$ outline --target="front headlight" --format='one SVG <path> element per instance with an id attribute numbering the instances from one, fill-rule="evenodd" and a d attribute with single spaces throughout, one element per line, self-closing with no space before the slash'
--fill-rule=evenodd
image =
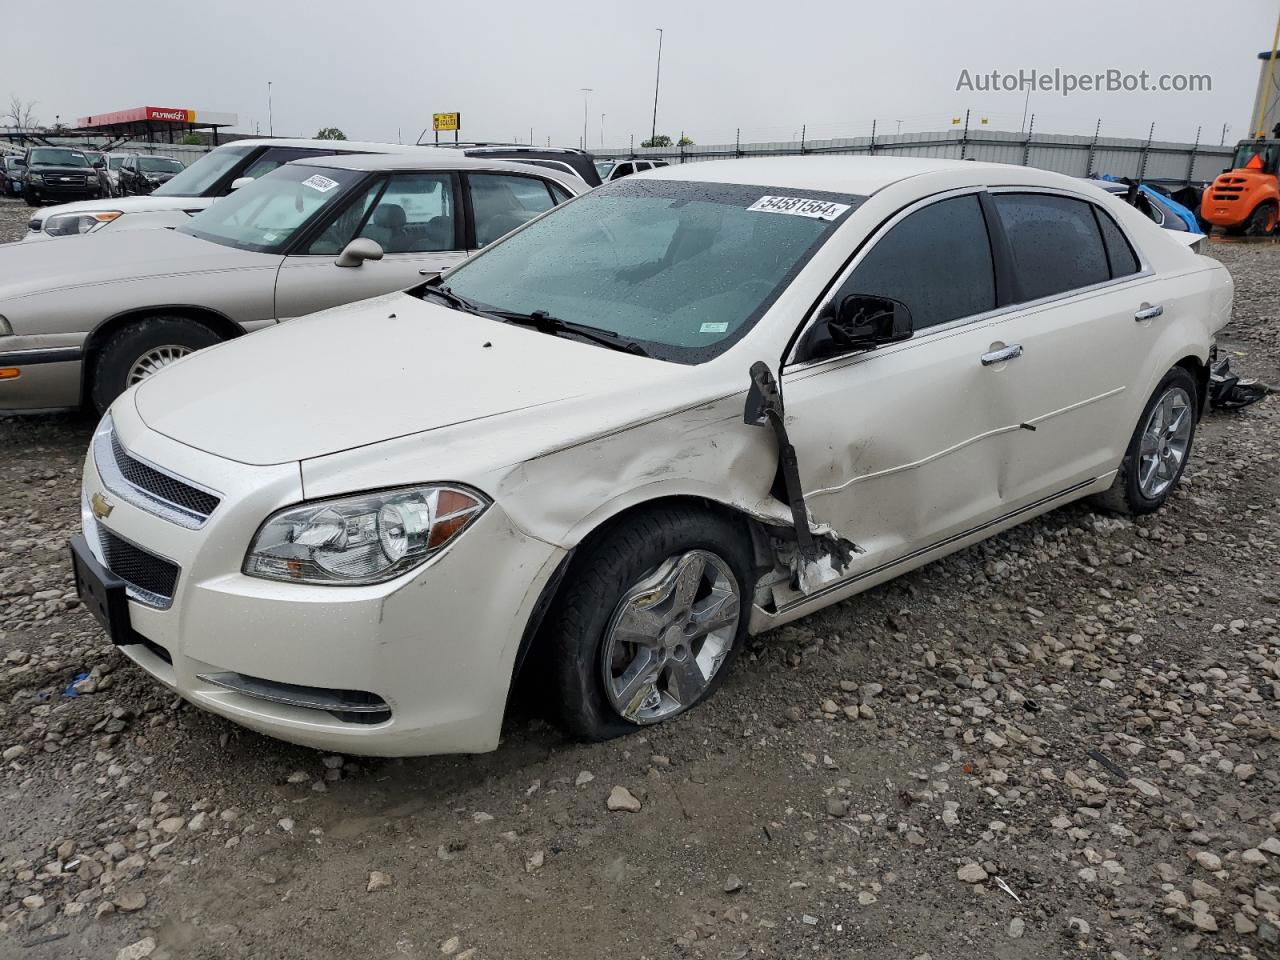
<path id="1" fill-rule="evenodd" d="M 430 485 L 419 487 L 401 488 L 305 504 L 276 512 L 260 527 L 242 567 L 246 575 L 279 581 L 314 584 L 363 585 L 385 582 L 425 562 L 463 532 L 489 505 L 489 501 L 477 492 L 451 485 Z"/>
<path id="2" fill-rule="evenodd" d="M 43 182 L 43 174 L 36 172 L 29 172 L 27 175 L 27 179 L 32 182 Z"/>
<path id="3" fill-rule="evenodd" d="M 100 211 L 102 212 L 57 214 L 45 218 L 43 231 L 52 236 L 65 236 L 88 233 L 121 216 L 121 211 Z"/>

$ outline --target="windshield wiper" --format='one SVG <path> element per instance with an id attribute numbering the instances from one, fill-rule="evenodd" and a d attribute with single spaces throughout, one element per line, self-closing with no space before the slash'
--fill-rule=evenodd
<path id="1" fill-rule="evenodd" d="M 640 356 L 649 357 L 648 352 L 637 343 L 616 332 L 574 322 L 566 321 L 548 314 L 545 310 L 537 310 L 527 313 L 495 309 L 487 312 L 491 315 L 511 323 L 531 327 L 541 332 L 557 335 L 567 333 L 609 348 Z"/>
<path id="2" fill-rule="evenodd" d="M 452 309 L 484 316 L 491 315 L 476 304 L 468 299 L 454 292 L 447 287 L 429 283 L 423 287 L 422 295 L 432 294 L 442 300 Z"/>

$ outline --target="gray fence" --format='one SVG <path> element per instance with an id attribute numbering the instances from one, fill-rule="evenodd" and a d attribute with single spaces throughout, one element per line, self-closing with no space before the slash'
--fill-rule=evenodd
<path id="1" fill-rule="evenodd" d="M 679 163 L 730 157 L 839 154 L 929 157 L 996 162 L 1032 166 L 1080 177 L 1109 174 L 1177 185 L 1210 181 L 1231 162 L 1233 147 L 1136 139 L 990 131 L 947 131 L 808 141 L 734 143 L 663 148 L 599 149 L 591 151 L 600 158 L 660 158 Z"/>

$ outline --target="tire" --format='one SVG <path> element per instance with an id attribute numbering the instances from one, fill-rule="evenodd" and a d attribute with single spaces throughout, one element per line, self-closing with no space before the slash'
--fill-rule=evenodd
<path id="1" fill-rule="evenodd" d="M 1270 236 L 1275 230 L 1277 219 L 1277 205 L 1271 201 L 1267 201 L 1260 204 L 1253 210 L 1244 226 L 1244 232 L 1247 236 L 1254 237 Z"/>
<path id="2" fill-rule="evenodd" d="M 24 194 L 23 198 L 29 207 L 38 207 L 41 202 L 29 192 Z"/>
<path id="3" fill-rule="evenodd" d="M 207 326 L 191 319 L 175 316 L 153 316 L 132 323 L 114 332 L 105 342 L 94 360 L 88 393 L 90 401 L 98 413 L 102 413 L 131 384 L 131 372 L 136 364 L 151 351 L 164 351 L 168 346 L 188 353 L 220 342 L 222 338 Z"/>
<path id="4" fill-rule="evenodd" d="M 610 739 L 670 718 L 708 699 L 720 687 L 745 641 L 753 584 L 750 544 L 746 532 L 718 514 L 682 505 L 656 508 L 625 518 L 607 530 L 576 557 L 560 594 L 548 615 L 545 652 L 563 727 L 574 737 L 594 741 Z M 736 580 L 738 599 L 735 622 L 684 646 L 679 626 L 689 622 L 673 613 L 662 642 L 671 644 L 667 666 L 659 667 L 663 704 L 642 717 L 627 719 L 614 704 L 606 685 L 604 656 L 616 614 L 620 615 L 629 592 L 670 568 L 669 564 L 692 557 L 694 563 L 705 562 L 707 577 L 716 576 L 726 587 L 725 570 Z M 709 680 L 704 678 L 707 668 L 700 665 L 692 689 L 705 684 L 695 696 L 672 698 L 672 675 L 701 654 L 713 664 Z M 715 604 L 726 617 L 732 609 L 730 597 L 713 591 L 703 593 L 706 583 L 702 581 L 692 607 L 710 610 Z M 618 642 L 613 650 L 642 648 Z M 652 605 L 648 613 L 668 604 L 664 601 Z"/>
<path id="5" fill-rule="evenodd" d="M 1192 451 L 1200 404 L 1195 380 L 1185 368 L 1178 366 L 1166 373 L 1148 401 L 1136 426 L 1112 486 L 1093 500 L 1100 506 L 1114 512 L 1135 516 L 1149 514 L 1161 508 L 1177 486 Z M 1150 455 L 1144 455 L 1144 441 L 1156 407 L 1179 390 L 1191 401 L 1185 415 L 1189 418 L 1184 451 L 1175 469 L 1168 470 L 1167 482 L 1159 489 L 1144 488 L 1143 477 Z"/>

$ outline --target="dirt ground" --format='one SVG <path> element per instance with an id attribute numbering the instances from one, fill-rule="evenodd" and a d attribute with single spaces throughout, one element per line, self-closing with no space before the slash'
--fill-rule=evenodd
<path id="1" fill-rule="evenodd" d="M 1163 513 L 1133 523 L 1074 504 L 753 642 L 714 701 L 649 733 L 589 747 L 569 742 L 542 719 L 538 690 L 525 690 L 495 754 L 388 762 L 330 757 L 263 738 L 177 702 L 113 649 L 75 600 L 64 551 L 78 525 L 77 476 L 92 424 L 86 417 L 0 418 L 0 957 L 44 958 L 459 958 L 483 960 L 538 958 L 932 958 L 1280 957 L 1280 474 L 1280 401 L 1273 397 L 1240 413 L 1206 417 L 1183 486 Z M 1240 372 L 1280 383 L 1280 246 L 1214 244 L 1237 280 L 1236 314 L 1224 343 Z M 0 240 L 19 236 L 27 208 L 1 201 Z M 605 800 L 620 785 L 639 799 L 639 812 L 610 812 Z"/>

